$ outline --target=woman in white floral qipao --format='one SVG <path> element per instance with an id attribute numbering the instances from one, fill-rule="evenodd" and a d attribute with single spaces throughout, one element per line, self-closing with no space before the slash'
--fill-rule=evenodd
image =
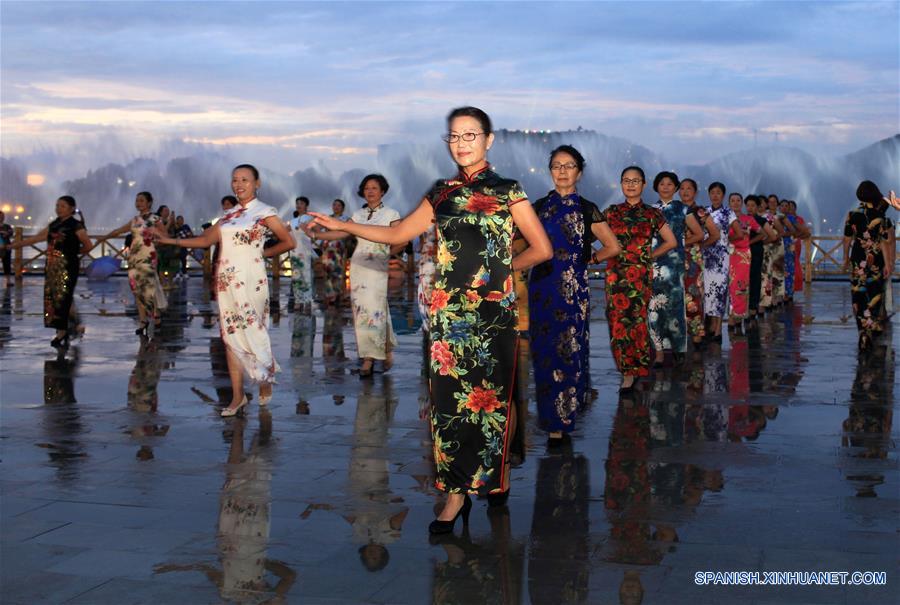
<path id="1" fill-rule="evenodd" d="M 231 404 L 221 412 L 221 416 L 234 416 L 248 403 L 243 391 L 243 375 L 245 371 L 251 380 L 259 384 L 259 404 L 265 405 L 271 400 L 274 375 L 280 369 L 274 358 L 268 334 L 269 314 L 269 289 L 264 257 L 275 256 L 295 248 L 294 238 L 277 215 L 276 210 L 255 198 L 260 184 L 257 168 L 243 163 L 232 171 L 232 189 L 239 202 L 238 206 L 198 237 L 180 239 L 161 237 L 158 242 L 189 248 L 204 248 L 220 243 L 220 254 L 215 278 L 218 297 L 220 330 L 226 346 L 228 367 L 233 393 Z M 263 244 L 270 232 L 278 239 L 278 244 L 264 250 Z"/>

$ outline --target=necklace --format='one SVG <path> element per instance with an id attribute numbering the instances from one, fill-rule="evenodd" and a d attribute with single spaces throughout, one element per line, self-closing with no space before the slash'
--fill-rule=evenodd
<path id="1" fill-rule="evenodd" d="M 367 220 L 371 220 L 375 212 L 382 208 L 384 202 L 380 202 L 377 206 L 373 207 L 368 207 L 367 209 L 368 213 Z"/>

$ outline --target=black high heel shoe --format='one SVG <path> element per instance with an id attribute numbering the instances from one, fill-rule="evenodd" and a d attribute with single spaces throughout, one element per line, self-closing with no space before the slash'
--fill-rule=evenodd
<path id="1" fill-rule="evenodd" d="M 429 534 L 443 534 L 452 533 L 457 519 L 462 516 L 464 526 L 468 526 L 468 519 L 472 506 L 472 502 L 467 493 L 465 496 L 464 503 L 452 520 L 446 521 L 435 519 L 429 526 Z"/>
<path id="2" fill-rule="evenodd" d="M 69 336 L 68 332 L 62 336 L 53 338 L 50 343 L 52 347 L 57 348 L 68 348 L 69 344 Z"/>
<path id="3" fill-rule="evenodd" d="M 134 331 L 135 335 L 142 336 L 147 336 L 147 333 L 149 322 L 142 322 L 139 328 Z"/>

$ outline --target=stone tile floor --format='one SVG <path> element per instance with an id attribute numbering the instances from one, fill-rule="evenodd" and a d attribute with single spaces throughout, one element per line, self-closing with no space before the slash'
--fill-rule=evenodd
<path id="1" fill-rule="evenodd" d="M 592 377 L 599 396 L 583 413 L 570 445 L 550 450 L 536 425 L 532 395 L 524 428 L 525 458 L 514 474 L 508 508 L 493 511 L 478 501 L 469 527 L 444 540 L 428 540 L 427 527 L 442 499 L 431 486 L 432 470 L 417 320 L 411 306 L 399 300 L 392 309 L 400 340 L 395 368 L 368 381 L 357 378 L 353 332 L 346 316 L 316 309 L 312 316 L 288 313 L 286 283 L 271 335 L 283 372 L 268 410 L 253 405 L 245 418 L 222 420 L 216 410 L 230 395 L 213 307 L 196 279 L 174 291 L 164 329 L 150 340 L 138 340 L 126 281 L 79 283 L 77 299 L 88 333 L 61 356 L 48 346 L 52 333 L 41 326 L 41 278 L 33 277 L 20 288 L 0 289 L 0 600 L 4 603 L 564 603 L 897 603 L 900 501 L 894 410 L 896 330 L 889 329 L 875 354 L 858 357 L 847 283 L 815 282 L 793 307 L 761 320 L 758 331 L 704 351 L 683 368 L 656 371 L 631 398 L 618 398 L 599 289 L 592 324 Z M 885 586 L 701 586 L 693 581 L 697 571 L 886 571 Z"/>

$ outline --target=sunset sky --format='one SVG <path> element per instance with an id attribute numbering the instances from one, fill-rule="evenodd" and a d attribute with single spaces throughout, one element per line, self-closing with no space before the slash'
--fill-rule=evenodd
<path id="1" fill-rule="evenodd" d="M 900 11 L 898 2 L 527 3 L 349 2 L 311 3 L 163 2 L 5 2 L 1 3 L 2 156 L 95 145 L 109 155 L 150 153 L 169 143 L 250 149 L 295 169 L 322 159 L 340 168 L 364 164 L 379 144 L 439 137 L 448 109 L 470 103 L 488 110 L 498 127 L 560 130 L 580 126 L 633 141 L 683 161 L 704 162 L 731 151 L 776 141 L 821 154 L 843 154 L 899 132 Z"/>

